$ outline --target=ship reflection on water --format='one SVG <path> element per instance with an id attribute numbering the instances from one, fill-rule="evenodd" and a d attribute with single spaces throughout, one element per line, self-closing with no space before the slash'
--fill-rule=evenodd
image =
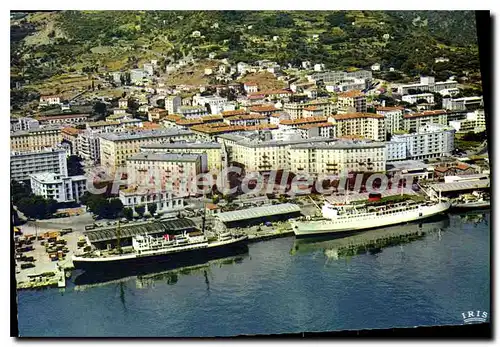
<path id="1" fill-rule="evenodd" d="M 425 221 L 415 222 L 370 230 L 345 237 L 340 237 L 336 235 L 317 236 L 306 238 L 297 238 L 292 247 L 290 254 L 296 255 L 320 251 L 329 259 L 338 259 L 342 257 L 350 256 L 367 253 L 373 255 L 382 252 L 383 248 L 391 246 L 400 245 L 423 237 L 427 234 L 434 232 L 439 233 L 445 230 L 450 224 L 450 217 L 446 214 L 444 215 L 439 215 Z"/>
<path id="2" fill-rule="evenodd" d="M 171 285 L 176 284 L 180 276 L 195 273 L 202 273 L 209 290 L 209 281 L 208 274 L 212 266 L 217 266 L 219 267 L 241 263 L 248 255 L 248 246 L 246 246 L 234 252 L 233 256 L 209 260 L 204 263 L 193 264 L 181 263 L 170 263 L 153 264 L 130 270 L 124 269 L 124 271 L 105 274 L 101 274 L 84 272 L 81 272 L 74 278 L 75 290 L 82 291 L 97 286 L 105 285 L 113 283 L 121 283 L 135 279 L 136 288 L 146 288 L 154 285 L 155 282 L 164 282 Z"/>

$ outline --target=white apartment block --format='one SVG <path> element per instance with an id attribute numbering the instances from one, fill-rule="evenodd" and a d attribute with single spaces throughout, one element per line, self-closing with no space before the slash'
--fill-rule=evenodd
<path id="1" fill-rule="evenodd" d="M 225 98 L 224 98 L 216 96 L 204 96 L 196 95 L 194 96 L 193 97 L 193 106 L 197 106 L 196 105 L 205 107 L 206 103 L 207 104 L 209 105 L 211 114 L 214 115 L 222 113 L 224 110 L 224 105 L 229 101 Z"/>
<path id="2" fill-rule="evenodd" d="M 290 115 L 291 120 L 305 117 L 304 116 L 304 109 L 311 107 L 315 107 L 323 110 L 323 116 L 329 116 L 333 114 L 336 110 L 336 106 L 330 100 L 326 99 L 317 99 L 309 102 L 297 103 L 299 102 L 285 103 L 283 106 L 283 111 Z"/>
<path id="3" fill-rule="evenodd" d="M 78 144 L 77 149 L 78 147 L 78 155 L 86 161 L 94 163 L 100 163 L 100 138 L 98 134 L 87 130 L 84 132 L 79 134 L 77 140 Z"/>
<path id="4" fill-rule="evenodd" d="M 410 132 L 415 132 L 421 127 L 428 124 L 435 124 L 448 125 L 448 121 L 447 112 L 444 110 L 436 110 L 432 111 L 427 111 L 407 114 L 403 115 L 403 130 Z"/>
<path id="5" fill-rule="evenodd" d="M 398 94 L 402 95 L 406 95 L 410 89 L 432 92 L 440 92 L 440 90 L 457 88 L 458 84 L 456 81 L 451 80 L 440 82 L 435 82 L 435 78 L 430 76 L 420 77 L 420 83 L 407 85 L 402 85 L 398 87 Z"/>
<path id="6" fill-rule="evenodd" d="M 38 117 L 37 119 L 40 125 L 51 125 L 76 124 L 81 124 L 87 122 L 90 115 L 88 114 L 73 114 L 69 115 L 61 115 L 42 117 Z"/>
<path id="7" fill-rule="evenodd" d="M 403 115 L 404 109 L 400 107 L 376 107 L 376 113 L 384 116 L 385 122 L 386 133 L 392 134 L 398 131 L 402 130 L 403 124 Z"/>
<path id="8" fill-rule="evenodd" d="M 22 181 L 29 180 L 31 174 L 46 173 L 55 173 L 63 176 L 67 176 L 67 157 L 65 149 L 51 148 L 50 149 L 28 152 L 11 152 L 10 159 L 10 176 L 11 180 Z"/>
<path id="9" fill-rule="evenodd" d="M 404 95 L 402 97 L 402 101 L 407 102 L 411 104 L 415 104 L 420 100 L 424 100 L 428 103 L 430 104 L 434 104 L 434 95 L 431 93 L 420 93 L 422 94 Z"/>
<path id="10" fill-rule="evenodd" d="M 142 152 L 130 157 L 126 161 L 127 175 L 128 185 L 136 185 L 141 189 L 156 189 L 160 191 L 172 191 L 178 196 L 186 196 L 196 192 L 196 188 L 192 185 L 198 174 L 207 170 L 202 167 L 202 155 L 198 154 L 158 153 L 146 152 Z"/>
<path id="11" fill-rule="evenodd" d="M 315 73 L 307 77 L 312 81 L 316 82 L 320 80 L 324 82 L 340 82 L 347 79 L 357 79 L 372 80 L 372 71 L 364 70 L 358 70 L 353 72 L 337 71 L 327 71 L 319 73 Z"/>
<path id="12" fill-rule="evenodd" d="M 84 175 L 78 176 L 65 176 L 54 173 L 39 173 L 30 175 L 31 186 L 32 192 L 36 195 L 41 196 L 47 199 L 53 199 L 60 203 L 69 202 L 79 202 L 81 197 L 87 190 L 87 179 Z"/>
<path id="13" fill-rule="evenodd" d="M 338 114 L 329 118 L 329 121 L 336 122 L 337 136 L 353 136 L 360 137 L 377 141 L 384 141 L 386 136 L 385 120 L 383 115 L 371 113 L 351 113 L 347 114 Z"/>
<path id="14" fill-rule="evenodd" d="M 407 159 L 415 159 L 438 158 L 450 156 L 454 148 L 454 141 L 455 129 L 448 126 L 437 124 L 426 124 L 418 129 L 418 132 L 409 134 L 399 135 L 393 135 L 390 142 L 401 142 L 406 143 L 406 147 Z M 391 160 L 395 160 L 392 157 Z"/>
<path id="15" fill-rule="evenodd" d="M 182 100 L 180 96 L 170 96 L 165 98 L 165 109 L 168 113 L 169 114 L 176 114 L 181 106 Z"/>
<path id="16" fill-rule="evenodd" d="M 323 137 L 328 138 L 337 138 L 336 128 L 336 124 L 328 122 L 324 123 L 314 124 L 307 124 L 299 127 L 300 134 L 302 138 L 306 139 L 311 138 Z"/>
<path id="17" fill-rule="evenodd" d="M 407 142 L 403 141 L 390 141 L 386 142 L 386 159 L 389 163 L 391 161 L 406 160 L 408 157 L 408 152 L 407 154 L 408 149 Z"/>
<path id="18" fill-rule="evenodd" d="M 484 110 L 475 110 L 474 112 L 470 112 L 466 114 L 466 119 L 451 121 L 450 120 L 449 125 L 455 129 L 457 133 L 462 133 L 473 132 L 478 133 L 486 130 L 485 114 Z"/>
<path id="19" fill-rule="evenodd" d="M 254 93 L 256 93 L 258 90 L 258 85 L 256 83 L 250 82 L 245 82 L 244 85 L 244 89 L 247 94 Z"/>
<path id="20" fill-rule="evenodd" d="M 336 176 L 347 171 L 350 172 L 380 172 L 385 171 L 386 158 L 385 149 L 385 144 L 377 142 L 351 141 L 337 141 L 326 143 L 308 143 L 291 146 L 289 151 L 290 165 L 290 170 L 296 174 L 303 173 L 315 175 L 332 175 Z"/>
<path id="21" fill-rule="evenodd" d="M 443 108 L 449 110 L 458 111 L 469 110 L 473 110 L 478 108 L 483 107 L 483 96 L 474 96 L 472 97 L 465 97 L 456 99 L 448 98 L 444 98 L 442 102 L 443 104 Z"/>
<path id="22" fill-rule="evenodd" d="M 21 117 L 19 118 L 11 118 L 11 131 L 21 131 L 25 130 L 36 129 L 40 127 L 40 124 L 38 120 L 32 118 L 26 117 Z"/>

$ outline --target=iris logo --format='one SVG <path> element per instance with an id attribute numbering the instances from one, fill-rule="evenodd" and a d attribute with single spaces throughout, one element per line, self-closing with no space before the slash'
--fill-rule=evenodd
<path id="1" fill-rule="evenodd" d="M 479 311 L 474 311 L 462 312 L 462 317 L 464 321 L 464 323 L 472 323 L 477 322 L 482 323 L 486 322 L 486 321 L 488 317 L 488 312 L 477 310 Z"/>

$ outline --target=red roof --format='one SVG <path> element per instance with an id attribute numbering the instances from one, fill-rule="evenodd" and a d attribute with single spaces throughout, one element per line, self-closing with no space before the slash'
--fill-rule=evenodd
<path id="1" fill-rule="evenodd" d="M 446 114 L 446 111 L 444 110 L 434 110 L 430 111 L 426 111 L 417 113 L 406 114 L 402 117 L 407 118 L 413 118 L 424 117 L 429 116 Z"/>
<path id="2" fill-rule="evenodd" d="M 334 125 L 334 124 L 327 122 L 323 123 L 307 124 L 306 124 L 299 127 L 299 129 L 302 129 L 307 130 L 312 128 L 325 127 L 333 127 Z"/>
<path id="3" fill-rule="evenodd" d="M 301 118 L 293 120 L 282 120 L 281 119 L 280 124 L 285 125 L 293 125 L 298 124 L 296 125 L 303 124 L 316 123 L 320 123 L 327 122 L 327 117 L 309 117 L 307 118 Z"/>
<path id="4" fill-rule="evenodd" d="M 338 96 L 344 98 L 342 97 L 354 98 L 352 97 L 366 96 L 359 90 L 353 90 L 345 92 L 339 94 Z"/>
<path id="5" fill-rule="evenodd" d="M 264 105 L 262 106 L 256 106 L 250 107 L 250 109 L 249 110 L 253 112 L 271 112 L 279 110 L 273 105 Z"/>

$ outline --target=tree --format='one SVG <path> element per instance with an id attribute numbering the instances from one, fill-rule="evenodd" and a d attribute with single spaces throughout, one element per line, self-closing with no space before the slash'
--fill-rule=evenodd
<path id="1" fill-rule="evenodd" d="M 156 203 L 151 203 L 147 205 L 148 207 L 148 211 L 152 214 L 150 215 L 154 215 L 155 214 L 157 210 L 157 206 Z"/>
<path id="2" fill-rule="evenodd" d="M 72 155 L 67 158 L 67 161 L 68 175 L 71 176 L 83 175 L 84 173 L 83 167 L 81 163 L 82 160 L 83 159 L 76 155 Z"/>
<path id="3" fill-rule="evenodd" d="M 156 100 L 156 105 L 161 108 L 165 108 L 165 99 L 161 98 L 160 98 Z"/>
<path id="4" fill-rule="evenodd" d="M 126 219 L 131 220 L 133 219 L 133 210 L 130 208 L 124 208 L 123 211 L 123 215 Z"/>

